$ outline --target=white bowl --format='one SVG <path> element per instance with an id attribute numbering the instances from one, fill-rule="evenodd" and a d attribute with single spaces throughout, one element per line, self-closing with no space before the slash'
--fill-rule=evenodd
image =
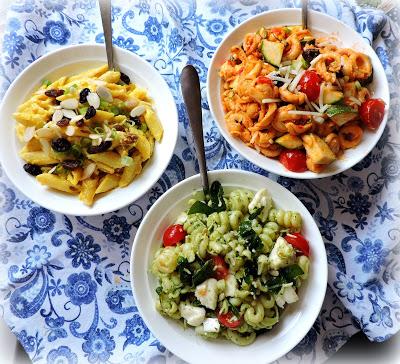
<path id="1" fill-rule="evenodd" d="M 215 52 L 210 65 L 207 80 L 207 94 L 209 105 L 215 121 L 225 139 L 246 159 L 267 171 L 283 176 L 301 179 L 310 179 L 326 177 L 342 172 L 350 168 L 363 159 L 373 148 L 380 138 L 386 125 L 390 99 L 387 79 L 383 68 L 375 52 L 358 33 L 337 19 L 316 11 L 309 11 L 309 27 L 315 34 L 335 34 L 345 47 L 353 48 L 366 54 L 371 58 L 374 74 L 374 80 L 369 87 L 374 97 L 383 99 L 386 104 L 385 116 L 378 130 L 374 132 L 366 131 L 360 144 L 353 149 L 345 150 L 344 157 L 332 163 L 321 173 L 316 173 L 309 171 L 299 173 L 288 171 L 278 160 L 266 157 L 260 154 L 254 149 L 247 146 L 240 140 L 233 137 L 228 130 L 224 118 L 224 112 L 220 98 L 221 80 L 218 74 L 220 67 L 229 57 L 231 47 L 242 43 L 245 35 L 250 32 L 254 32 L 262 26 L 266 27 L 301 24 L 301 9 L 281 9 L 263 13 L 253 17 L 242 23 L 224 38 Z"/>
<path id="2" fill-rule="evenodd" d="M 12 115 L 20 104 L 25 101 L 44 79 L 54 80 L 64 75 L 72 75 L 103 64 L 107 63 L 104 45 L 92 44 L 81 44 L 62 48 L 46 55 L 34 62 L 21 73 L 12 84 L 4 97 L 0 110 L 0 156 L 2 166 L 12 183 L 23 193 L 38 204 L 55 211 L 66 214 L 83 216 L 101 214 L 116 210 L 138 199 L 154 185 L 167 167 L 176 144 L 178 131 L 178 117 L 175 102 L 167 84 L 159 73 L 147 62 L 135 54 L 114 46 L 114 60 L 123 72 L 130 76 L 131 81 L 148 90 L 148 94 L 154 101 L 154 106 L 164 128 L 164 135 L 160 144 L 156 142 L 154 153 L 149 161 L 145 165 L 141 174 L 127 187 L 114 190 L 97 200 L 92 207 L 88 207 L 74 195 L 69 195 L 44 187 L 31 176 L 26 173 L 23 168 L 24 161 L 18 155 L 21 145 L 15 134 L 15 127 L 16 123 Z"/>
<path id="3" fill-rule="evenodd" d="M 259 336 L 254 343 L 246 347 L 239 347 L 226 340 L 208 341 L 196 335 L 193 329 L 189 328 L 185 330 L 174 320 L 163 317 L 155 310 L 157 280 L 149 271 L 155 251 L 161 246 L 163 233 L 168 226 L 174 222 L 178 215 L 188 207 L 187 202 L 193 192 L 201 189 L 201 180 L 199 175 L 193 176 L 181 182 L 163 194 L 147 213 L 137 232 L 133 246 L 130 264 L 131 280 L 136 304 L 141 315 L 151 331 L 169 350 L 184 360 L 191 363 L 226 363 L 247 363 L 251 357 L 251 364 L 271 362 L 286 354 L 306 335 L 319 314 L 325 294 L 327 282 L 327 260 L 324 244 L 318 229 L 311 215 L 300 201 L 290 192 L 278 184 L 263 176 L 249 172 L 237 170 L 217 170 L 209 173 L 210 183 L 218 179 L 224 188 L 231 187 L 247 188 L 253 190 L 265 188 L 270 192 L 276 205 L 281 208 L 294 210 L 301 213 L 304 225 L 303 234 L 310 241 L 311 255 L 310 277 L 300 289 L 298 302 L 287 307 L 283 314 L 279 323 L 269 332 Z"/>

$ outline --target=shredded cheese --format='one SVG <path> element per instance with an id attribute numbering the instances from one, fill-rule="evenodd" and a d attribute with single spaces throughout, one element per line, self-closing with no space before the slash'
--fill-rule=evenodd
<path id="1" fill-rule="evenodd" d="M 318 116 L 322 117 L 323 115 L 322 113 L 316 112 L 307 111 L 299 110 L 290 110 L 286 113 L 296 115 L 305 115 L 314 116 Z"/>
<path id="2" fill-rule="evenodd" d="M 266 99 L 262 99 L 262 103 L 268 103 L 281 102 L 281 99 L 269 98 L 264 98 Z"/>
<path id="3" fill-rule="evenodd" d="M 293 80 L 289 86 L 288 89 L 289 91 L 293 92 L 296 88 L 299 82 L 305 71 L 306 70 L 302 70 L 301 72 L 297 74 L 297 75 Z"/>
<path id="4" fill-rule="evenodd" d="M 319 55 L 310 62 L 310 66 L 313 66 L 314 65 L 322 58 L 323 54 L 321 54 Z"/>

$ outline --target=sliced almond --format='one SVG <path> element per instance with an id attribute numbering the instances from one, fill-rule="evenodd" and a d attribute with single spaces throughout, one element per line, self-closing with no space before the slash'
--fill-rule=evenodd
<path id="1" fill-rule="evenodd" d="M 56 123 L 62 119 L 64 115 L 62 110 L 58 109 L 56 109 L 52 117 L 52 121 Z"/>
<path id="2" fill-rule="evenodd" d="M 23 136 L 23 140 L 24 142 L 28 142 L 34 137 L 35 131 L 35 126 L 31 126 L 33 127 L 28 127 L 26 128 Z"/>
<path id="3" fill-rule="evenodd" d="M 98 86 L 96 92 L 100 98 L 108 102 L 112 102 L 113 101 L 113 97 L 111 92 L 107 87 L 103 86 Z"/>
<path id="4" fill-rule="evenodd" d="M 130 97 L 126 102 L 125 100 L 125 104 L 126 108 L 131 109 L 132 109 L 138 105 L 139 104 L 139 100 L 135 97 L 131 96 L 133 97 Z"/>
<path id="5" fill-rule="evenodd" d="M 96 168 L 96 164 L 94 163 L 90 163 L 84 168 L 82 176 L 82 178 L 80 179 L 84 180 L 90 177 L 94 172 Z"/>
<path id="6" fill-rule="evenodd" d="M 81 120 L 85 117 L 82 115 L 76 115 L 75 117 L 71 118 L 70 122 L 72 123 L 76 123 L 76 122 Z"/>
<path id="7" fill-rule="evenodd" d="M 92 93 L 92 92 L 88 94 L 87 99 L 88 102 L 90 106 L 92 106 L 96 109 L 98 109 L 100 105 L 100 98 L 98 94 L 96 93 Z"/>
<path id="8" fill-rule="evenodd" d="M 132 117 L 136 117 L 141 115 L 146 111 L 146 107 L 142 105 L 140 105 L 131 110 L 130 115 Z"/>
<path id="9" fill-rule="evenodd" d="M 78 100 L 74 98 L 70 98 L 70 99 L 63 100 L 60 104 L 60 105 L 63 109 L 67 109 L 72 110 L 77 109 L 79 104 Z"/>
<path id="10" fill-rule="evenodd" d="M 72 125 L 69 125 L 66 129 L 65 134 L 68 136 L 73 136 L 75 133 L 76 128 Z"/>
<path id="11" fill-rule="evenodd" d="M 64 117 L 68 118 L 69 119 L 73 119 L 77 115 L 74 110 L 62 109 Z"/>

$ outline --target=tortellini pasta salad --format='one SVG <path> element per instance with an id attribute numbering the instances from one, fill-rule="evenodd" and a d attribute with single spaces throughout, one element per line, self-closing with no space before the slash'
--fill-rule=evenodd
<path id="1" fill-rule="evenodd" d="M 250 345 L 258 335 L 274 327 L 279 321 L 285 307 L 299 300 L 298 289 L 308 276 L 310 263 L 309 257 L 310 251 L 308 241 L 301 235 L 302 219 L 298 212 L 281 210 L 275 207 L 270 194 L 265 188 L 255 192 L 245 189 L 235 189 L 228 193 L 224 192 L 219 182 L 213 182 L 206 200 L 203 194 L 196 196 L 189 201 L 189 208 L 178 217 L 174 224 L 167 228 L 163 236 L 163 246 L 156 251 L 150 270 L 158 279 L 156 308 L 162 315 L 179 321 L 185 326 L 194 327 L 197 334 L 207 339 L 225 338 L 238 345 Z"/>
<path id="2" fill-rule="evenodd" d="M 87 205 L 92 205 L 96 197 L 116 188 L 128 186 L 142 170 L 143 164 L 152 156 L 155 142 L 162 140 L 163 128 L 153 108 L 152 101 L 145 90 L 136 86 L 126 74 L 116 70 L 111 70 L 105 65 L 70 77 L 64 76 L 52 82 L 47 81 L 22 104 L 14 114 L 17 135 L 23 146 L 20 155 L 26 163 L 23 170 L 36 177 L 38 182 L 54 189 L 71 194 L 79 194 L 79 198 Z"/>
<path id="3" fill-rule="evenodd" d="M 329 164 L 341 158 L 346 150 L 355 147 L 361 143 L 365 129 L 377 130 L 384 118 L 385 104 L 381 99 L 373 98 L 368 86 L 373 81 L 373 68 L 370 58 L 365 54 L 350 48 L 340 48 L 337 44 L 339 40 L 333 36 L 316 37 L 309 29 L 304 29 L 300 26 L 286 26 L 270 28 L 262 27 L 256 31 L 245 35 L 242 44 L 232 47 L 230 51 L 230 58 L 223 63 L 219 72 L 222 82 L 221 100 L 224 108 L 226 125 L 231 135 L 242 140 L 245 144 L 267 157 L 277 158 L 286 169 L 295 172 L 311 171 L 317 173 L 323 172 Z"/>

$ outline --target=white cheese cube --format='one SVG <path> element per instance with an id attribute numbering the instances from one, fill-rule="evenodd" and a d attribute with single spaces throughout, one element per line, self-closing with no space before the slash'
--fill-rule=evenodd
<path id="1" fill-rule="evenodd" d="M 237 280 L 233 274 L 229 274 L 226 279 L 225 282 L 225 296 L 228 297 L 234 297 L 235 295 L 236 290 L 238 286 Z"/>
<path id="2" fill-rule="evenodd" d="M 211 278 L 205 281 L 201 284 L 196 287 L 195 294 L 196 298 L 200 301 L 202 305 L 208 308 L 213 310 L 216 308 L 218 297 L 217 279 Z"/>
<path id="3" fill-rule="evenodd" d="M 272 270 L 277 270 L 281 268 L 285 267 L 293 263 L 295 259 L 296 255 L 295 250 L 292 245 L 287 242 L 284 238 L 280 237 L 279 236 L 273 248 L 270 253 L 269 258 L 269 265 Z"/>
<path id="4" fill-rule="evenodd" d="M 288 304 L 290 304 L 298 301 L 298 296 L 293 286 L 288 286 L 290 287 L 285 287 L 283 293 L 283 297 Z"/>
<path id="5" fill-rule="evenodd" d="M 248 209 L 250 213 L 254 212 L 258 209 L 262 207 L 264 207 L 259 216 L 263 222 L 267 220 L 269 212 L 272 207 L 272 198 L 269 192 L 265 189 L 262 189 L 257 192 L 252 200 L 249 204 Z"/>
<path id="6" fill-rule="evenodd" d="M 205 318 L 206 310 L 202 307 L 196 307 L 186 303 L 182 302 L 181 301 L 179 308 L 181 316 L 185 319 L 188 324 L 192 326 L 198 326 L 202 324 Z"/>
<path id="7" fill-rule="evenodd" d="M 204 320 L 203 324 L 204 332 L 214 333 L 218 333 L 220 329 L 220 324 L 217 318 L 208 318 Z"/>

